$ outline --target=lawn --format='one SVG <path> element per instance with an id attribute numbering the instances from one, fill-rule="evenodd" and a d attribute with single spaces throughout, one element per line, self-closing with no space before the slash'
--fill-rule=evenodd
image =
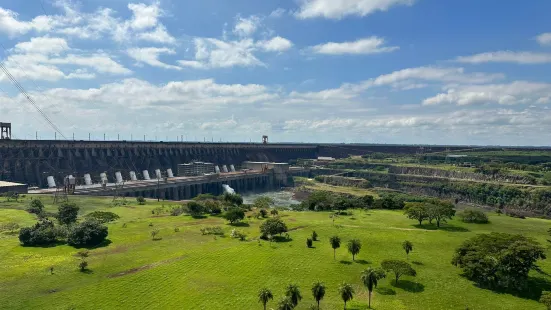
<path id="1" fill-rule="evenodd" d="M 298 283 L 304 296 L 297 309 L 308 309 L 314 302 L 309 288 L 317 279 L 326 283 L 327 293 L 321 304 L 322 309 L 342 309 L 343 304 L 336 289 L 343 280 L 353 284 L 357 291 L 348 309 L 367 309 L 367 291 L 360 284 L 359 272 L 368 267 L 380 266 L 382 259 L 407 259 L 400 243 L 407 239 L 415 244 L 409 260 L 417 271 L 418 277 L 405 277 L 395 286 L 389 277 L 381 281 L 373 296 L 372 307 L 379 310 L 421 309 L 545 309 L 536 301 L 482 289 L 460 276 L 460 270 L 450 264 L 453 251 L 462 241 L 476 234 L 494 231 L 526 234 L 546 245 L 546 231 L 551 225 L 550 221 L 539 219 L 518 219 L 494 215 L 490 216 L 491 225 L 466 224 L 453 220 L 440 230 L 418 228 L 399 211 L 354 211 L 353 216 L 339 216 L 333 225 L 329 213 L 299 212 L 279 212 L 290 229 L 291 242 L 271 243 L 257 240 L 260 220 L 247 218 L 245 227 L 238 227 L 249 234 L 248 241 L 241 242 L 228 236 L 233 228 L 219 217 L 195 219 L 185 215 L 151 214 L 154 208 L 172 203 L 151 201 L 145 206 L 136 205 L 112 207 L 110 198 L 71 197 L 81 208 L 81 216 L 95 210 L 108 210 L 122 217 L 116 222 L 108 224 L 110 244 L 90 251 L 89 264 L 90 272 L 82 273 L 77 270 L 78 259 L 74 256 L 78 250 L 66 245 L 46 248 L 28 248 L 20 246 L 16 235 L 0 233 L 0 309 L 263 309 L 256 296 L 261 287 L 271 288 L 276 299 L 267 305 L 273 309 L 288 283 Z M 17 222 L 22 226 L 32 224 L 34 216 L 22 211 L 29 200 L 21 202 L 0 202 L 0 223 Z M 359 237 L 363 246 L 354 263 L 346 250 L 345 241 Z M 227 237 L 202 236 L 200 228 L 209 225 L 223 226 Z M 327 238 L 337 234 L 344 241 L 335 260 Z M 315 229 L 321 241 L 314 242 L 314 248 L 306 248 L 306 239 Z M 154 227 L 159 229 L 162 240 L 152 241 L 149 233 Z M 551 262 L 543 261 L 538 264 L 544 272 L 551 273 Z M 42 196 L 49 211 L 55 210 L 50 197 Z M 534 277 L 551 281 L 547 276 L 535 273 Z M 50 266 L 54 266 L 54 274 L 50 275 Z"/>

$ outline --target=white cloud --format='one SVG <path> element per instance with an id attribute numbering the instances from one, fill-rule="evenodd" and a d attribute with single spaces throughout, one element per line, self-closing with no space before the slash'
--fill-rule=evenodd
<path id="1" fill-rule="evenodd" d="M 69 50 L 69 47 L 66 40 L 62 38 L 44 37 L 34 37 L 29 41 L 17 43 L 14 48 L 17 53 L 30 53 L 47 54 L 45 55 L 54 54 L 58 54 L 61 52 Z"/>
<path id="2" fill-rule="evenodd" d="M 190 60 L 179 60 L 177 61 L 181 66 L 186 67 L 188 67 L 196 69 L 205 69 L 206 67 L 206 65 L 205 64 L 198 61 Z"/>
<path id="3" fill-rule="evenodd" d="M 252 35 L 257 29 L 260 25 L 261 21 L 261 18 L 257 16 L 253 15 L 247 18 L 237 17 L 237 21 L 235 26 L 233 30 L 234 33 L 242 37 L 248 37 Z"/>
<path id="4" fill-rule="evenodd" d="M 257 42 L 257 45 L 262 49 L 269 52 L 280 52 L 285 51 L 289 49 L 293 46 L 293 43 L 287 39 L 279 36 L 274 37 L 274 38 L 267 40 Z"/>
<path id="5" fill-rule="evenodd" d="M 148 48 L 132 48 L 127 50 L 127 54 L 131 57 L 138 61 L 138 63 L 145 63 L 155 67 L 165 68 L 166 69 L 173 69 L 180 70 L 181 68 L 177 66 L 167 64 L 162 62 L 158 59 L 161 54 L 176 54 L 175 50 L 167 48 L 160 48 L 150 47 Z"/>
<path id="6" fill-rule="evenodd" d="M 138 38 L 145 41 L 155 42 L 159 43 L 174 44 L 177 40 L 167 32 L 166 28 L 162 25 L 158 25 L 155 29 L 155 30 L 150 32 L 146 32 L 138 34 Z"/>
<path id="7" fill-rule="evenodd" d="M 433 97 L 428 98 L 423 101 L 423 105 L 433 105 L 447 103 L 461 105 L 481 104 L 494 103 L 505 105 L 544 103 L 551 95 L 551 84 L 522 81 L 517 81 L 506 84 L 496 84 L 470 85 L 448 88 L 446 93 L 441 93 Z"/>
<path id="8" fill-rule="evenodd" d="M 253 54 L 256 48 L 253 39 L 245 39 L 237 41 L 224 41 L 212 38 L 195 38 L 194 41 L 196 52 L 194 61 L 184 60 L 181 63 L 182 65 L 196 68 L 202 67 L 207 68 L 225 68 L 237 66 L 247 67 L 258 66 L 263 66 L 264 64 Z"/>
<path id="9" fill-rule="evenodd" d="M 309 18 L 322 17 L 330 19 L 340 19 L 346 16 L 352 15 L 361 16 L 363 17 L 376 11 L 386 11 L 393 6 L 402 5 L 412 5 L 415 0 L 305 0 L 300 9 L 296 14 L 297 18 L 305 19 Z"/>
<path id="10" fill-rule="evenodd" d="M 551 45 L 551 32 L 549 33 L 543 33 L 537 36 L 536 38 L 539 43 L 539 44 L 544 45 Z"/>
<path id="11" fill-rule="evenodd" d="M 333 55 L 352 54 L 370 54 L 391 52 L 400 48 L 396 46 L 388 47 L 384 46 L 385 40 L 381 38 L 373 36 L 368 38 L 360 39 L 356 41 L 339 43 L 331 42 L 310 47 L 314 53 L 323 54 Z"/>
<path id="12" fill-rule="evenodd" d="M 101 73 L 120 74 L 125 75 L 133 72 L 118 63 L 112 59 L 109 55 L 102 53 L 95 53 L 97 54 L 85 55 L 70 54 L 64 57 L 50 59 L 48 62 L 52 64 L 57 64 L 61 65 L 65 64 L 70 65 L 77 65 L 92 68 Z"/>
<path id="13" fill-rule="evenodd" d="M 273 11 L 269 14 L 269 17 L 274 18 L 279 18 L 283 16 L 286 12 L 286 10 L 282 8 L 279 8 Z"/>
<path id="14" fill-rule="evenodd" d="M 147 5 L 142 3 L 136 4 L 132 3 L 128 4 L 128 9 L 133 12 L 133 16 L 130 22 L 130 25 L 133 29 L 140 30 L 151 28 L 157 25 L 159 16 L 161 15 L 162 11 L 161 11 L 159 2 L 156 2 L 151 5 Z"/>
<path id="15" fill-rule="evenodd" d="M 73 72 L 70 73 L 64 78 L 69 79 L 93 79 L 97 76 L 93 73 L 88 72 L 86 69 L 78 69 Z"/>
<path id="16" fill-rule="evenodd" d="M 461 56 L 456 59 L 456 61 L 464 63 L 470 63 L 475 64 L 493 62 L 503 62 L 523 64 L 534 64 L 551 63 L 551 54 L 547 53 L 522 52 L 504 51 L 499 51 L 497 52 L 491 52 L 478 54 L 470 56 Z"/>
<path id="17" fill-rule="evenodd" d="M 16 12 L 6 9 L 0 7 L 0 33 L 5 33 L 11 37 L 24 34 L 32 30 L 42 32 L 50 30 L 52 27 L 51 23 L 52 23 L 51 19 L 47 16 L 41 15 L 36 17 L 32 20 L 27 22 L 18 20 L 18 16 Z"/>
<path id="18" fill-rule="evenodd" d="M 382 75 L 370 81 L 373 85 L 381 86 L 382 85 L 392 85 L 399 82 L 408 81 L 414 81 L 418 80 L 425 81 L 429 81 L 445 83 L 470 83 L 472 84 L 485 83 L 504 78 L 504 75 L 500 74 L 472 73 L 465 73 L 464 68 L 422 67 L 418 67 L 416 68 L 409 68 L 396 71 L 389 74 Z"/>

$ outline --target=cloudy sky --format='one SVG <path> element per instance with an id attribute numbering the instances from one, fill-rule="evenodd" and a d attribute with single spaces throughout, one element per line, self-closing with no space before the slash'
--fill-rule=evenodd
<path id="1" fill-rule="evenodd" d="M 270 141 L 522 145 L 549 145 L 551 140 L 551 37 L 551 0 L 448 0 L 230 0 L 135 0 L 0 0 L 0 61 L 66 138 L 91 139 L 130 139 L 187 140 L 260 141 L 262 134 L 270 135 Z M 0 121 L 13 123 L 14 138 L 34 139 L 36 131 L 40 139 L 53 139 L 55 132 L 5 74 L 0 70 Z"/>

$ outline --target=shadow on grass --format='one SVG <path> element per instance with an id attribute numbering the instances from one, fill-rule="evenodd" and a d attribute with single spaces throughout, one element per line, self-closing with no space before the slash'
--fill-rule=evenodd
<path id="1" fill-rule="evenodd" d="M 250 227 L 250 224 L 245 222 L 236 222 L 238 223 L 229 224 L 230 226 L 239 227 Z"/>
<path id="2" fill-rule="evenodd" d="M 399 280 L 397 284 L 396 285 L 393 281 L 392 284 L 393 286 L 404 290 L 408 292 L 415 293 L 419 293 L 424 291 L 424 285 L 420 283 L 413 282 L 408 280 Z"/>
<path id="3" fill-rule="evenodd" d="M 534 300 L 538 302 L 540 298 L 543 291 L 551 291 L 551 282 L 546 279 L 538 277 L 528 277 L 526 288 L 520 291 L 516 290 L 499 289 L 492 289 L 476 284 L 473 284 L 477 287 L 488 290 L 498 293 L 503 294 L 510 294 L 517 297 L 521 298 Z"/>
<path id="4" fill-rule="evenodd" d="M 417 261 L 412 261 L 412 264 L 420 266 L 424 266 L 424 263 Z"/>
<path id="5" fill-rule="evenodd" d="M 356 263 L 364 265 L 369 264 L 371 264 L 371 262 L 361 259 L 362 260 L 355 260 Z"/>
<path id="6" fill-rule="evenodd" d="M 417 224 L 413 226 L 419 229 L 430 230 L 438 230 L 450 232 L 469 232 L 470 230 L 466 228 L 458 226 L 448 225 L 446 225 L 439 227 L 433 224 L 425 224 L 421 225 Z"/>
<path id="7" fill-rule="evenodd" d="M 378 294 L 385 295 L 396 295 L 396 291 L 390 288 L 377 288 L 376 291 Z"/>
<path id="8" fill-rule="evenodd" d="M 207 215 L 191 215 L 192 218 L 197 219 L 203 219 L 207 218 Z"/>
<path id="9" fill-rule="evenodd" d="M 343 264 L 347 265 L 351 265 L 353 263 L 351 261 L 341 260 L 340 263 Z"/>
<path id="10" fill-rule="evenodd" d="M 279 243 L 283 243 L 290 242 L 294 239 L 290 238 L 288 238 L 284 236 L 274 236 L 273 238 L 273 242 Z"/>
<path id="11" fill-rule="evenodd" d="M 107 239 L 105 240 L 99 244 L 94 246 L 73 246 L 74 248 L 79 249 L 87 249 L 89 250 L 96 249 L 109 246 L 112 242 L 111 240 Z"/>
<path id="12" fill-rule="evenodd" d="M 57 241 L 52 243 L 40 245 L 22 245 L 23 247 L 34 248 L 50 248 L 55 247 L 60 245 L 64 245 L 68 243 L 64 241 Z"/>
<path id="13" fill-rule="evenodd" d="M 83 269 L 85 270 L 80 271 L 81 273 L 88 274 L 92 274 L 94 273 L 93 270 L 87 269 Z"/>

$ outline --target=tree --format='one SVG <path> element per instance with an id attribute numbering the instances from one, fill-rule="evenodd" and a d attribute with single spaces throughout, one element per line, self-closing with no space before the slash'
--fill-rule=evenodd
<path id="1" fill-rule="evenodd" d="M 266 306 L 269 300 L 273 300 L 273 296 L 272 292 L 268 289 L 267 288 L 263 288 L 258 292 L 259 302 L 261 302 L 263 304 L 264 310 L 266 310 Z"/>
<path id="2" fill-rule="evenodd" d="M 223 217 L 227 220 L 232 224 L 236 223 L 244 219 L 245 218 L 245 214 L 243 210 L 240 208 L 232 208 L 230 209 L 224 213 Z"/>
<path id="3" fill-rule="evenodd" d="M 422 221 L 427 220 L 429 216 L 428 209 L 426 205 L 422 203 L 411 203 L 406 207 L 405 212 L 406 216 L 410 219 L 413 219 L 418 221 L 420 226 L 421 224 L 422 226 Z"/>
<path id="4" fill-rule="evenodd" d="M 334 261 L 336 258 L 336 249 L 339 248 L 340 248 L 341 242 L 341 241 L 340 237 L 339 237 L 335 235 L 335 236 L 330 237 L 329 242 L 330 240 L 331 247 L 333 248 L 334 252 Z"/>
<path id="5" fill-rule="evenodd" d="M 461 268 L 466 277 L 478 283 L 479 285 L 493 289 L 500 288 L 519 290 L 526 288 L 529 271 L 536 268 L 535 264 L 537 260 L 546 258 L 545 252 L 542 246 L 537 242 L 530 238 L 520 235 L 514 235 L 496 232 L 488 234 L 479 234 L 467 240 L 456 249 L 454 256 L 452 260 L 452 264 Z"/>
<path id="6" fill-rule="evenodd" d="M 224 196 L 223 200 L 228 204 L 234 205 L 237 206 L 241 206 L 243 203 L 243 199 L 241 195 L 237 194 L 233 193 L 235 194 L 226 193 Z"/>
<path id="7" fill-rule="evenodd" d="M 263 222 L 260 227 L 261 236 L 262 238 L 266 238 L 269 236 L 274 236 L 278 234 L 281 234 L 288 231 L 288 229 L 284 221 L 278 217 L 273 217 L 275 218 L 270 218 Z"/>
<path id="8" fill-rule="evenodd" d="M 198 217 L 202 216 L 205 212 L 205 209 L 203 205 L 195 201 L 190 201 L 192 202 L 188 202 L 187 205 L 188 213 L 193 217 Z"/>
<path id="9" fill-rule="evenodd" d="M 207 200 L 204 202 L 204 206 L 206 210 L 206 212 L 208 212 L 213 215 L 217 215 L 222 213 L 222 209 L 220 206 L 220 202 L 217 200 Z"/>
<path id="10" fill-rule="evenodd" d="M 408 242 L 407 240 L 402 243 L 402 246 L 406 253 L 407 258 L 409 261 L 409 251 L 410 253 L 413 249 L 413 245 L 409 240 Z"/>
<path id="11" fill-rule="evenodd" d="M 289 298 L 294 308 L 295 307 L 296 307 L 301 300 L 302 298 L 300 291 L 298 286 L 294 284 L 289 284 L 286 289 L 285 296 Z"/>
<path id="12" fill-rule="evenodd" d="M 313 242 L 311 238 L 307 238 L 307 239 L 306 243 L 308 248 L 311 248 L 313 244 Z"/>
<path id="13" fill-rule="evenodd" d="M 403 200 L 393 195 L 386 195 L 376 203 L 383 209 L 394 210 L 403 209 L 405 205 Z"/>
<path id="14" fill-rule="evenodd" d="M 40 214 L 43 212 L 44 206 L 40 199 L 33 199 L 30 203 L 29 207 L 27 209 L 28 212 L 39 215 Z"/>
<path id="15" fill-rule="evenodd" d="M 356 255 L 360 252 L 361 248 L 361 244 L 360 240 L 356 239 L 351 239 L 347 244 L 348 251 L 353 255 L 353 262 L 355 259 L 355 255 Z"/>
<path id="16" fill-rule="evenodd" d="M 314 283 L 311 290 L 312 290 L 312 294 L 317 303 L 317 306 L 318 310 L 320 309 L 320 302 L 324 297 L 326 289 L 325 284 L 319 281 L 318 281 Z"/>
<path id="17" fill-rule="evenodd" d="M 378 286 L 377 285 L 379 280 L 385 278 L 386 276 L 385 272 L 379 268 L 373 268 L 369 267 L 368 269 L 364 270 L 361 274 L 361 278 L 362 282 L 366 287 L 368 290 L 368 307 L 371 308 L 371 298 L 373 289 Z"/>
<path id="18" fill-rule="evenodd" d="M 455 214 L 454 206 L 450 203 L 445 202 L 441 203 L 435 204 L 430 204 L 428 205 L 428 209 L 429 217 L 435 219 L 437 224 L 438 228 L 442 222 L 446 223 L 448 219 L 452 219 L 452 218 Z"/>
<path id="19" fill-rule="evenodd" d="M 315 230 L 314 232 L 313 230 L 312 235 L 312 239 L 313 241 L 317 241 L 318 239 L 317 240 L 318 236 L 318 235 Z"/>
<path id="20" fill-rule="evenodd" d="M 276 216 L 278 215 L 278 210 L 276 209 L 272 209 L 270 212 L 271 215 L 275 217 Z"/>
<path id="21" fill-rule="evenodd" d="M 70 228 L 67 238 L 68 245 L 77 246 L 95 246 L 100 244 L 105 241 L 105 240 L 108 235 L 108 229 L 106 226 L 95 220 L 87 220 Z"/>
<path id="22" fill-rule="evenodd" d="M 81 272 L 84 272 L 86 269 L 88 265 L 88 263 L 86 260 L 86 259 L 89 255 L 89 251 L 85 250 L 86 251 L 79 251 L 77 254 L 77 255 L 80 259 L 79 268 Z"/>
<path id="23" fill-rule="evenodd" d="M 344 309 L 346 310 L 346 305 L 348 301 L 352 300 L 355 292 L 353 288 L 350 284 L 343 282 L 339 287 L 338 289 L 341 297 L 344 302 Z"/>
<path id="24" fill-rule="evenodd" d="M 372 207 L 374 203 L 374 197 L 371 195 L 366 195 L 359 198 L 363 206 L 363 208 L 368 209 Z"/>
<path id="25" fill-rule="evenodd" d="M 78 216 L 79 208 L 76 204 L 72 203 L 65 203 L 61 205 L 60 205 L 58 209 L 58 211 L 57 218 L 60 224 L 64 224 L 67 225 L 76 222 Z"/>
<path id="26" fill-rule="evenodd" d="M 547 309 L 547 310 L 551 310 L 551 292 L 549 291 L 543 291 L 540 298 L 539 302 L 545 305 Z"/>
<path id="27" fill-rule="evenodd" d="M 282 297 L 278 303 L 278 305 L 277 310 L 292 310 L 296 307 L 295 306 L 292 301 L 289 297 Z"/>
<path id="28" fill-rule="evenodd" d="M 136 199 L 138 204 L 141 205 L 145 205 L 146 203 L 146 201 L 144 197 L 142 196 L 138 196 Z"/>
<path id="29" fill-rule="evenodd" d="M 381 264 L 382 268 L 386 271 L 394 273 L 395 279 L 395 284 L 397 284 L 399 279 L 402 275 L 415 276 L 416 276 L 416 271 L 412 268 L 410 264 L 406 262 L 398 260 L 384 260 Z"/>

